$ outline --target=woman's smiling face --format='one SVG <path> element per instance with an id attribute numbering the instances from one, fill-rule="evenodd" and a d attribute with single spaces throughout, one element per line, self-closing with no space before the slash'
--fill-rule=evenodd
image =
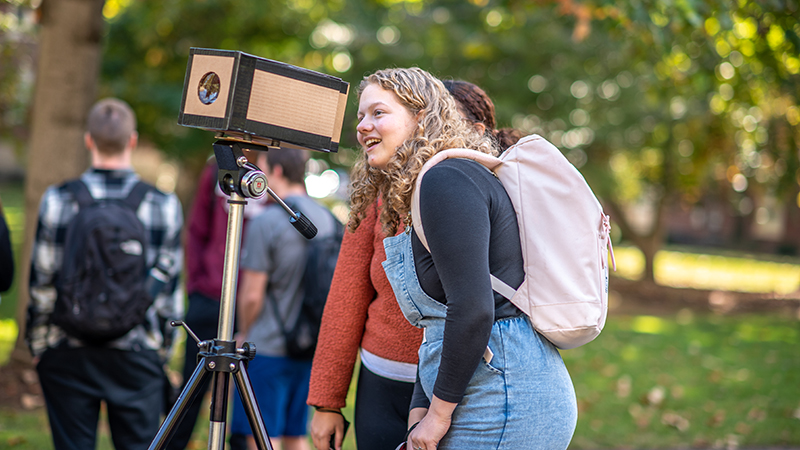
<path id="1" fill-rule="evenodd" d="M 417 125 L 416 119 L 409 109 L 404 106 L 393 92 L 385 89 L 374 83 L 368 85 L 361 93 L 358 112 L 357 138 L 367 155 L 367 162 L 372 168 L 385 169 L 388 162 L 402 143 L 411 136 Z"/>

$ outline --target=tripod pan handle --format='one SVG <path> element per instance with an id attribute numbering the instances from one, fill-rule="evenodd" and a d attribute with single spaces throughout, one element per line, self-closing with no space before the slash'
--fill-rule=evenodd
<path id="1" fill-rule="evenodd" d="M 296 212 L 296 217 L 290 218 L 290 223 L 307 239 L 311 239 L 315 237 L 317 233 L 317 229 L 315 225 L 305 216 L 300 212 Z"/>

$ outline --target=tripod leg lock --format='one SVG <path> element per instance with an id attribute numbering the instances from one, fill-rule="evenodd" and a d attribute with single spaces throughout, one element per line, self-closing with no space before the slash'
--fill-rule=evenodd
<path id="1" fill-rule="evenodd" d="M 215 372 L 235 373 L 239 371 L 243 360 L 243 358 L 239 356 L 222 355 L 218 356 L 205 356 L 205 366 L 208 371 Z"/>

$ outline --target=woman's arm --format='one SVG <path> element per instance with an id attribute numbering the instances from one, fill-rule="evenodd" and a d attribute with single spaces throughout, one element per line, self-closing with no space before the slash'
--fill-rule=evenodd
<path id="1" fill-rule="evenodd" d="M 494 181 L 479 172 L 475 172 L 474 161 L 454 160 L 440 163 L 425 175 L 420 190 L 420 211 L 435 268 L 441 282 L 447 306 L 447 314 L 442 345 L 441 362 L 432 394 L 444 402 L 455 403 L 460 402 L 464 392 L 486 349 L 494 319 L 494 300 L 489 271 L 489 245 L 491 229 L 489 209 L 491 196 L 485 180 Z"/>
<path id="2" fill-rule="evenodd" d="M 259 316 L 263 308 L 264 302 L 264 297 L 269 279 L 269 275 L 265 272 L 243 269 L 240 272 L 240 287 L 238 296 L 236 316 L 238 328 L 237 335 L 237 341 L 240 345 L 246 340 L 251 327 Z"/>

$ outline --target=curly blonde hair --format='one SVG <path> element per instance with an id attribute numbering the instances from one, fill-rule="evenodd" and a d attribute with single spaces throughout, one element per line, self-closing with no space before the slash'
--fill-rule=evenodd
<path id="1" fill-rule="evenodd" d="M 367 86 L 374 84 L 395 94 L 402 105 L 408 109 L 414 117 L 418 117 L 417 127 L 392 156 L 384 169 L 370 167 L 367 161 L 366 152 L 362 152 L 351 173 L 351 211 L 347 228 L 352 232 L 357 229 L 372 204 L 380 198 L 382 205 L 379 219 L 387 236 L 395 235 L 401 222 L 410 226 L 410 207 L 412 192 L 418 175 L 425 162 L 440 151 L 453 148 L 468 148 L 497 156 L 498 150 L 491 139 L 478 133 L 470 123 L 464 120 L 455 101 L 442 82 L 423 69 L 413 68 L 380 70 L 364 78 L 358 89 L 359 98 Z"/>

